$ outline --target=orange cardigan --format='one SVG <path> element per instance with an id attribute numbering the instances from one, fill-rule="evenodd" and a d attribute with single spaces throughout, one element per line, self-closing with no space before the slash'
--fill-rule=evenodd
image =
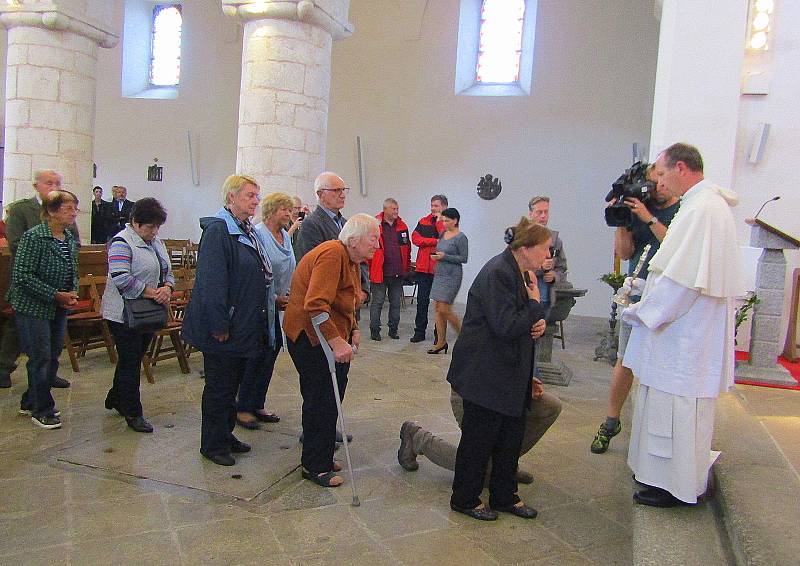
<path id="1" fill-rule="evenodd" d="M 323 311 L 329 313 L 330 317 L 320 328 L 327 341 L 340 337 L 349 342 L 353 330 L 358 330 L 358 325 L 355 319 L 355 309 L 361 294 L 360 272 L 358 264 L 351 262 L 345 244 L 338 240 L 331 240 L 322 243 L 303 256 L 296 268 L 292 278 L 289 295 L 289 300 L 284 317 L 284 329 L 286 336 L 294 342 L 298 339 L 301 332 L 305 331 L 312 345 L 317 346 L 319 342 L 310 319 Z"/>

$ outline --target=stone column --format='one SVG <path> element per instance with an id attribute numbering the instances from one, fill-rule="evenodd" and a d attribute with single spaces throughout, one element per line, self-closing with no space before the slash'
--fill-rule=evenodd
<path id="1" fill-rule="evenodd" d="M 237 172 L 254 176 L 262 186 L 262 192 L 281 191 L 309 198 L 314 178 L 325 169 L 325 145 L 327 125 L 332 40 L 348 37 L 352 32 L 352 25 L 346 22 L 350 0 L 293 0 L 271 3 L 248 0 L 221 0 L 225 14 L 243 21 L 244 29 L 237 151 Z"/>
<path id="2" fill-rule="evenodd" d="M 8 29 L 5 117 L 5 139 L 3 185 L 3 205 L 18 199 L 33 196 L 32 177 L 36 170 L 53 169 L 62 175 L 64 188 L 73 192 L 86 204 L 91 199 L 93 155 L 97 45 L 111 49 L 118 43 L 118 37 L 110 31 L 110 25 L 100 23 L 90 15 L 89 3 L 83 2 L 83 10 L 71 3 L 48 0 L 17 0 L 0 4 L 0 22 Z M 79 227 L 88 239 L 90 217 L 86 214 L 79 217 Z M 100 7 L 101 15 L 108 15 L 108 9 Z"/>

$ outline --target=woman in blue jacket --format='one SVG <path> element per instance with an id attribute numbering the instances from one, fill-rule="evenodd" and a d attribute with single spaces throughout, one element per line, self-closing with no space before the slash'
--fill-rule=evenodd
<path id="1" fill-rule="evenodd" d="M 201 454 L 214 463 L 227 466 L 234 465 L 235 461 L 231 454 L 249 452 L 251 447 L 235 438 L 232 433 L 236 422 L 236 395 L 249 359 L 268 347 L 267 298 L 271 291 L 272 271 L 268 257 L 255 234 L 250 220 L 259 204 L 259 186 L 252 177 L 233 175 L 227 178 L 222 188 L 223 207 L 214 216 L 200 219 L 203 233 L 199 246 L 195 287 L 185 316 L 183 334 L 186 340 L 204 354 L 205 385 L 202 398 Z"/>

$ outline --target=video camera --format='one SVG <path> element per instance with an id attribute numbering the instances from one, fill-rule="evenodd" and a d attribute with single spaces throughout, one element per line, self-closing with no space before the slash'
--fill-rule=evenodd
<path id="1" fill-rule="evenodd" d="M 632 213 L 629 206 L 624 203 L 625 198 L 635 198 L 646 205 L 649 201 L 656 188 L 656 183 L 648 180 L 646 175 L 648 164 L 638 161 L 629 168 L 612 184 L 612 188 L 605 198 L 606 202 L 616 201 L 605 209 L 605 219 L 608 226 L 613 227 L 630 227 L 632 219 Z"/>

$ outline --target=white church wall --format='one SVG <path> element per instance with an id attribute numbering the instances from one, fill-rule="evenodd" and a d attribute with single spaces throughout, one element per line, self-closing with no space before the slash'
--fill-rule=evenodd
<path id="1" fill-rule="evenodd" d="M 99 173 L 94 183 L 104 187 L 106 198 L 110 198 L 111 185 L 125 185 L 132 200 L 146 196 L 157 197 L 169 210 L 169 217 L 160 234 L 165 237 L 190 237 L 196 240 L 201 235 L 197 217 L 214 213 L 220 206 L 219 189 L 226 176 L 235 170 L 238 105 L 241 68 L 241 28 L 233 21 L 223 16 L 219 0 L 191 0 L 182 3 L 183 21 L 180 94 L 175 100 L 153 100 L 122 97 L 122 43 L 115 50 L 101 50 L 98 63 L 95 158 Z M 156 156 L 163 168 L 163 182 L 147 182 L 147 168 Z M 193 182 L 186 131 L 191 131 L 198 185 Z M 119 1 L 115 13 L 118 29 L 123 30 L 124 1 Z"/>
<path id="2" fill-rule="evenodd" d="M 765 200 L 780 194 L 781 200 L 767 204 L 759 218 L 800 239 L 800 193 L 797 176 L 797 162 L 800 155 L 800 107 L 797 103 L 798 81 L 800 74 L 800 2 L 781 2 L 776 4 L 772 29 L 774 34 L 769 52 L 749 52 L 745 55 L 743 77 L 750 73 L 764 73 L 769 82 L 769 95 L 743 95 L 741 99 L 734 170 L 734 188 L 742 198 L 736 210 L 740 241 L 745 244 L 749 243 L 750 229 L 743 221 L 745 217 L 753 216 Z M 759 163 L 747 161 L 758 123 L 769 123 L 770 128 Z M 784 313 L 788 313 L 791 289 L 790 277 L 794 268 L 800 267 L 800 252 L 787 250 L 787 278 Z M 786 330 L 785 318 L 781 326 L 782 333 Z"/>
<path id="3" fill-rule="evenodd" d="M 590 294 L 577 302 L 575 314 L 607 316 L 611 290 L 597 278 L 612 269 L 613 230 L 603 223 L 604 197 L 614 179 L 631 163 L 631 143 L 648 143 L 659 28 L 650 3 L 631 0 L 615 2 L 539 1 L 531 96 L 521 97 L 470 97 L 453 95 L 459 0 L 420 2 L 353 0 L 349 17 L 357 29 L 352 38 L 334 44 L 327 166 L 343 175 L 351 190 L 346 212 L 378 212 L 385 196 L 397 197 L 402 216 L 412 227 L 428 210 L 430 195 L 443 192 L 462 215 L 462 228 L 470 240 L 470 257 L 458 301 L 465 301 L 467 289 L 483 263 L 502 250 L 502 230 L 527 213 L 527 203 L 532 195 L 544 194 L 552 197 L 550 226 L 561 233 L 569 261 L 569 279 L 578 287 L 589 288 Z M 502 178 L 504 192 L 494 201 L 482 201 L 476 194 L 477 180 L 487 172 Z M 365 146 L 367 197 L 359 196 L 356 160 L 356 136 L 361 136 Z"/>

